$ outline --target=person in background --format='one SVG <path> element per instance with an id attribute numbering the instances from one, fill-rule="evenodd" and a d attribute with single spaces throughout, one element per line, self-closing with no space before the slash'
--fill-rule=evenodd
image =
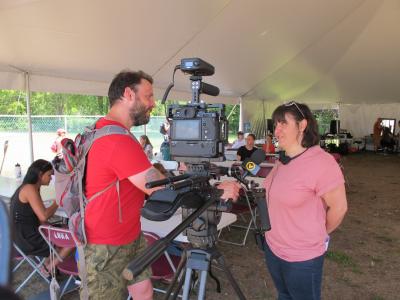
<path id="1" fill-rule="evenodd" d="M 160 146 L 160 151 L 162 159 L 167 161 L 171 160 L 170 153 L 169 135 L 170 127 L 168 120 L 166 120 L 161 124 L 160 128 L 160 132 L 163 136 L 163 141 L 161 145 Z"/>
<path id="2" fill-rule="evenodd" d="M 52 205 L 46 208 L 40 195 L 40 188 L 44 185 L 49 185 L 53 171 L 52 163 L 42 159 L 38 159 L 31 164 L 27 171 L 22 183 L 17 189 L 11 199 L 10 209 L 13 223 L 14 222 L 15 242 L 20 249 L 28 255 L 47 257 L 44 263 L 44 268 L 40 271 L 47 277 L 51 269 L 51 261 L 49 257 L 49 246 L 39 233 L 39 226 L 47 222 L 49 218 L 53 216 L 58 207 L 56 201 L 53 201 Z M 67 257 L 71 252 L 71 248 L 62 248 L 58 251 L 61 258 Z M 52 264 L 55 266 L 60 262 L 56 257 Z"/>
<path id="3" fill-rule="evenodd" d="M 147 135 L 142 135 L 140 138 L 140 143 L 145 153 L 149 160 L 152 160 L 153 158 L 153 147 Z"/>
<path id="4" fill-rule="evenodd" d="M 237 160 L 239 161 L 243 161 L 251 156 L 253 152 L 257 150 L 257 146 L 256 148 L 254 144 L 255 142 L 255 135 L 251 133 L 249 134 L 248 134 L 245 140 L 246 144 L 245 145 L 240 147 L 237 152 Z"/>
<path id="5" fill-rule="evenodd" d="M 275 153 L 275 147 L 272 141 L 272 136 L 271 134 L 267 134 L 265 138 L 265 144 L 263 145 L 263 149 L 266 153 L 273 154 Z"/>
<path id="6" fill-rule="evenodd" d="M 244 133 L 242 131 L 238 131 L 237 134 L 237 140 L 235 140 L 232 144 L 231 149 L 238 149 L 243 146 L 245 145 Z"/>
<path id="7" fill-rule="evenodd" d="M 61 142 L 66 136 L 66 132 L 63 128 L 59 128 L 56 133 L 57 133 L 57 136 L 51 147 L 52 152 L 57 156 L 60 158 L 62 158 L 62 149 Z"/>
<path id="8" fill-rule="evenodd" d="M 272 116 L 275 126 L 274 134 L 285 154 L 277 163 L 264 182 L 271 226 L 271 230 L 266 232 L 264 247 L 267 267 L 271 275 L 278 293 L 278 299 L 292 299 L 301 300 L 310 299 L 317 300 L 321 298 L 321 290 L 324 256 L 328 246 L 329 236 L 341 223 L 347 210 L 347 202 L 343 175 L 339 166 L 332 155 L 320 148 L 319 143 L 318 125 L 308 106 L 294 102 L 289 102 L 276 108 Z"/>
<path id="9" fill-rule="evenodd" d="M 381 142 L 381 136 L 383 128 L 381 122 L 382 124 L 382 118 L 377 118 L 376 122 L 374 123 L 373 130 L 373 137 L 374 147 L 374 151 L 377 152 L 380 146 Z"/>

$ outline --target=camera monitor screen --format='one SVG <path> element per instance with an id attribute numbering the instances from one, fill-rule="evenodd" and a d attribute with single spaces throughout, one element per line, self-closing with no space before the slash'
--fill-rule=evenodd
<path id="1" fill-rule="evenodd" d="M 201 120 L 174 120 L 174 135 L 173 139 L 182 140 L 201 140 L 201 132 L 200 128 L 201 124 Z"/>

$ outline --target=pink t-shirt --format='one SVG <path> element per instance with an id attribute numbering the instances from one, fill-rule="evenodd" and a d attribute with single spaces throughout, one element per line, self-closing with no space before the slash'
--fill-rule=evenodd
<path id="1" fill-rule="evenodd" d="M 344 183 L 343 175 L 337 163 L 333 157 L 318 146 L 313 146 L 300 156 L 296 158 L 286 165 L 279 162 L 265 180 L 264 184 L 267 194 L 267 200 L 271 225 L 271 230 L 266 233 L 266 240 L 272 252 L 283 260 L 292 262 L 308 260 L 322 255 L 326 250 L 325 242 L 327 237 L 326 226 L 326 207 L 321 196 Z"/>

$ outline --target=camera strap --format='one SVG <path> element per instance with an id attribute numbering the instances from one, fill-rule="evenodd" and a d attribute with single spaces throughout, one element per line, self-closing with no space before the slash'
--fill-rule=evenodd
<path id="1" fill-rule="evenodd" d="M 255 242 L 258 248 L 262 251 L 266 250 L 265 249 L 265 242 L 266 244 L 265 237 L 265 231 L 262 230 L 258 228 L 256 230 L 255 228 L 254 234 Z"/>

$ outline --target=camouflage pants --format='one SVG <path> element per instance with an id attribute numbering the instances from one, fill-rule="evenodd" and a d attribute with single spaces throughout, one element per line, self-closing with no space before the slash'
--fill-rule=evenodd
<path id="1" fill-rule="evenodd" d="M 88 244 L 84 249 L 87 272 L 88 287 L 89 299 L 98 300 L 113 300 L 126 299 L 128 294 L 127 286 L 148 279 L 151 275 L 151 271 L 150 267 L 146 269 L 137 277 L 130 281 L 125 280 L 122 275 L 122 272 L 129 262 L 133 260 L 139 253 L 143 252 L 147 245 L 144 235 L 140 234 L 139 238 L 127 245 L 118 246 L 104 245 Z"/>

